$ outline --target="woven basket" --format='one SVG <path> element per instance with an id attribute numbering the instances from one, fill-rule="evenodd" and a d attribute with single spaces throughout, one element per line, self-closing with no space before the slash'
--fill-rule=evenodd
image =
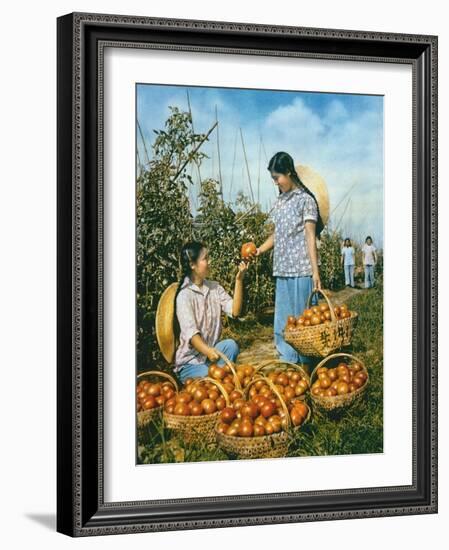
<path id="1" fill-rule="evenodd" d="M 199 442 L 210 443 L 215 441 L 215 433 L 214 428 L 217 420 L 220 414 L 220 410 L 208 415 L 192 416 L 176 415 L 171 413 L 167 413 L 164 409 L 163 414 L 164 423 L 166 427 L 177 432 L 182 436 L 184 440 L 190 443 L 195 442 Z M 198 384 L 204 381 L 208 381 L 216 385 L 219 390 L 225 398 L 226 406 L 230 405 L 229 397 L 225 389 L 221 383 L 209 377 L 203 377 L 191 383 Z"/>
<path id="2" fill-rule="evenodd" d="M 344 319 L 338 319 L 335 314 L 332 304 L 326 294 L 322 290 L 314 289 L 308 299 L 307 308 L 311 307 L 311 300 L 314 294 L 322 294 L 329 307 L 331 318 L 330 322 L 312 326 L 302 327 L 284 331 L 284 339 L 302 355 L 312 357 L 325 357 L 343 347 L 350 345 L 352 338 L 358 319 L 358 314 L 355 312 L 350 312 L 351 316 Z"/>
<path id="3" fill-rule="evenodd" d="M 307 417 L 302 425 L 294 428 L 292 427 L 289 412 L 284 400 L 273 383 L 267 378 L 262 375 L 254 378 L 245 389 L 245 396 L 247 397 L 251 385 L 262 378 L 277 396 L 280 402 L 287 419 L 289 427 L 287 431 L 283 430 L 277 433 L 269 435 L 247 437 L 231 436 L 215 431 L 218 444 L 220 448 L 228 454 L 240 459 L 277 458 L 286 456 L 288 449 L 291 434 L 289 430 L 296 430 L 306 423 L 310 418 L 311 413 L 310 408 Z"/>
<path id="4" fill-rule="evenodd" d="M 369 382 L 369 375 L 363 361 L 348 353 L 338 353 L 329 356 L 320 362 L 315 368 L 311 375 L 311 384 L 313 384 L 318 369 L 324 366 L 330 361 L 337 358 L 349 358 L 351 363 L 356 362 L 362 364 L 362 370 L 366 373 L 367 377 L 364 385 L 353 392 L 347 394 L 330 397 L 322 397 L 314 395 L 310 392 L 311 400 L 321 409 L 327 411 L 331 411 L 348 407 L 361 398 L 365 392 Z"/>
<path id="5" fill-rule="evenodd" d="M 152 409 L 137 412 L 137 428 L 140 435 L 143 435 L 145 428 L 154 420 L 161 417 L 163 406 L 159 406 Z M 140 373 L 137 377 L 138 380 L 154 377 L 164 378 L 168 380 L 173 384 L 175 391 L 178 391 L 178 385 L 175 379 L 170 375 L 162 371 L 145 371 L 147 372 Z"/>

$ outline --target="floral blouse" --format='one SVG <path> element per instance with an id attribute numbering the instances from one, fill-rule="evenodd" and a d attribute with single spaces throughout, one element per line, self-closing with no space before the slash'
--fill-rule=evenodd
<path id="1" fill-rule="evenodd" d="M 295 188 L 290 191 L 280 194 L 271 213 L 271 218 L 275 226 L 274 237 L 273 276 L 293 277 L 312 276 L 312 270 L 305 233 L 305 222 L 309 220 L 317 222 L 318 218 L 318 211 L 315 199 L 301 188 Z"/>

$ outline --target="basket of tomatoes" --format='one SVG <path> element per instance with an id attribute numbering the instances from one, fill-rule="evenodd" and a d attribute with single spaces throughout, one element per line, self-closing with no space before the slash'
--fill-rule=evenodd
<path id="1" fill-rule="evenodd" d="M 230 404 L 228 393 L 220 382 L 209 377 L 190 379 L 186 381 L 185 387 L 164 404 L 163 418 L 166 427 L 181 434 L 184 440 L 190 442 L 199 441 L 210 443 L 215 440 L 214 427 L 221 410 Z"/>
<path id="2" fill-rule="evenodd" d="M 362 397 L 368 385 L 369 377 L 366 367 L 362 361 L 349 353 L 338 353 L 329 356 L 318 364 L 311 375 L 311 397 L 313 401 L 319 408 L 330 411 L 347 407 Z"/>
<path id="3" fill-rule="evenodd" d="M 310 378 L 304 368 L 300 365 L 283 360 L 273 359 L 269 359 L 255 367 L 255 374 L 262 374 L 274 383 L 279 392 L 288 405 L 292 400 L 299 399 L 304 399 L 306 393 L 310 386 Z M 250 391 L 249 395 L 252 397 L 255 391 L 254 386 Z"/>
<path id="4" fill-rule="evenodd" d="M 292 400 L 288 405 L 276 385 L 268 378 L 262 375 L 256 375 L 247 386 L 242 395 L 231 399 L 231 405 L 222 410 L 215 427 L 217 442 L 220 448 L 232 457 L 243 459 L 272 458 L 286 456 L 292 430 L 297 430 L 310 419 L 310 408 L 302 400 Z"/>
<path id="5" fill-rule="evenodd" d="M 147 371 L 137 375 L 137 427 L 139 431 L 143 430 L 157 416 L 161 413 L 164 403 L 175 395 L 178 390 L 178 386 L 176 380 L 170 375 L 162 371 Z"/>
<path id="6" fill-rule="evenodd" d="M 333 306 L 328 297 L 322 290 L 314 289 L 308 298 L 307 307 L 299 317 L 289 316 L 284 333 L 284 339 L 302 355 L 313 357 L 325 357 L 345 346 L 350 345 L 358 319 L 358 314 L 354 311 L 350 311 L 346 305 Z M 311 305 L 312 297 L 321 295 L 325 301 L 313 306 Z"/>

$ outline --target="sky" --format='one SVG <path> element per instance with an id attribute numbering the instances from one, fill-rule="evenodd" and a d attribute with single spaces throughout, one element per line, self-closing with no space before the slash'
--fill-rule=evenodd
<path id="1" fill-rule="evenodd" d="M 250 189 L 240 132 L 243 136 L 253 193 L 264 211 L 270 210 L 278 194 L 267 168 L 269 160 L 277 151 L 285 151 L 293 157 L 295 163 L 308 165 L 325 179 L 330 195 L 330 227 L 340 229 L 344 235 L 361 243 L 370 234 L 378 246 L 383 247 L 383 96 L 295 91 L 267 90 L 145 84 L 136 85 L 137 118 L 145 138 L 150 159 L 155 136 L 154 129 L 162 129 L 170 113 L 169 106 L 176 106 L 181 110 L 188 111 L 187 90 L 189 95 L 195 133 L 207 133 L 216 121 L 216 108 L 220 127 L 218 133 L 224 200 L 232 202 L 241 189 L 250 196 Z M 217 135 L 216 129 L 200 149 L 211 158 L 204 159 L 201 168 L 201 177 L 219 179 Z M 137 127 L 137 145 L 141 160 L 146 158 Z M 191 189 L 191 201 L 194 210 L 198 188 Z M 193 180 L 198 180 L 196 169 L 192 170 Z"/>

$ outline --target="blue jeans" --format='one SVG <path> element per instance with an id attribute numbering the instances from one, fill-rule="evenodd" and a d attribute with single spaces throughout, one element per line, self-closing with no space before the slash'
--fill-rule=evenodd
<path id="1" fill-rule="evenodd" d="M 284 340 L 283 334 L 288 316 L 293 315 L 297 317 L 301 314 L 306 307 L 308 298 L 313 289 L 313 284 L 312 277 L 307 276 L 305 277 L 276 277 L 275 300 L 274 325 L 274 336 L 275 344 L 281 360 L 288 361 L 294 363 L 310 363 L 310 358 L 299 354 L 293 347 Z M 312 304 L 317 304 L 316 294 L 312 299 Z"/>
<path id="2" fill-rule="evenodd" d="M 374 265 L 365 265 L 365 288 L 369 288 L 374 286 Z"/>
<path id="3" fill-rule="evenodd" d="M 354 265 L 344 265 L 345 279 L 345 284 L 354 287 Z"/>
<path id="4" fill-rule="evenodd" d="M 208 359 L 205 363 L 196 364 L 188 363 L 183 364 L 178 372 L 178 376 L 183 384 L 187 378 L 194 378 L 207 376 L 209 367 L 211 363 Z M 218 342 L 214 347 L 220 351 L 229 358 L 231 362 L 235 362 L 236 359 L 239 353 L 239 345 L 232 339 L 226 339 Z M 215 363 L 219 365 L 224 365 L 225 363 L 221 358 Z"/>

